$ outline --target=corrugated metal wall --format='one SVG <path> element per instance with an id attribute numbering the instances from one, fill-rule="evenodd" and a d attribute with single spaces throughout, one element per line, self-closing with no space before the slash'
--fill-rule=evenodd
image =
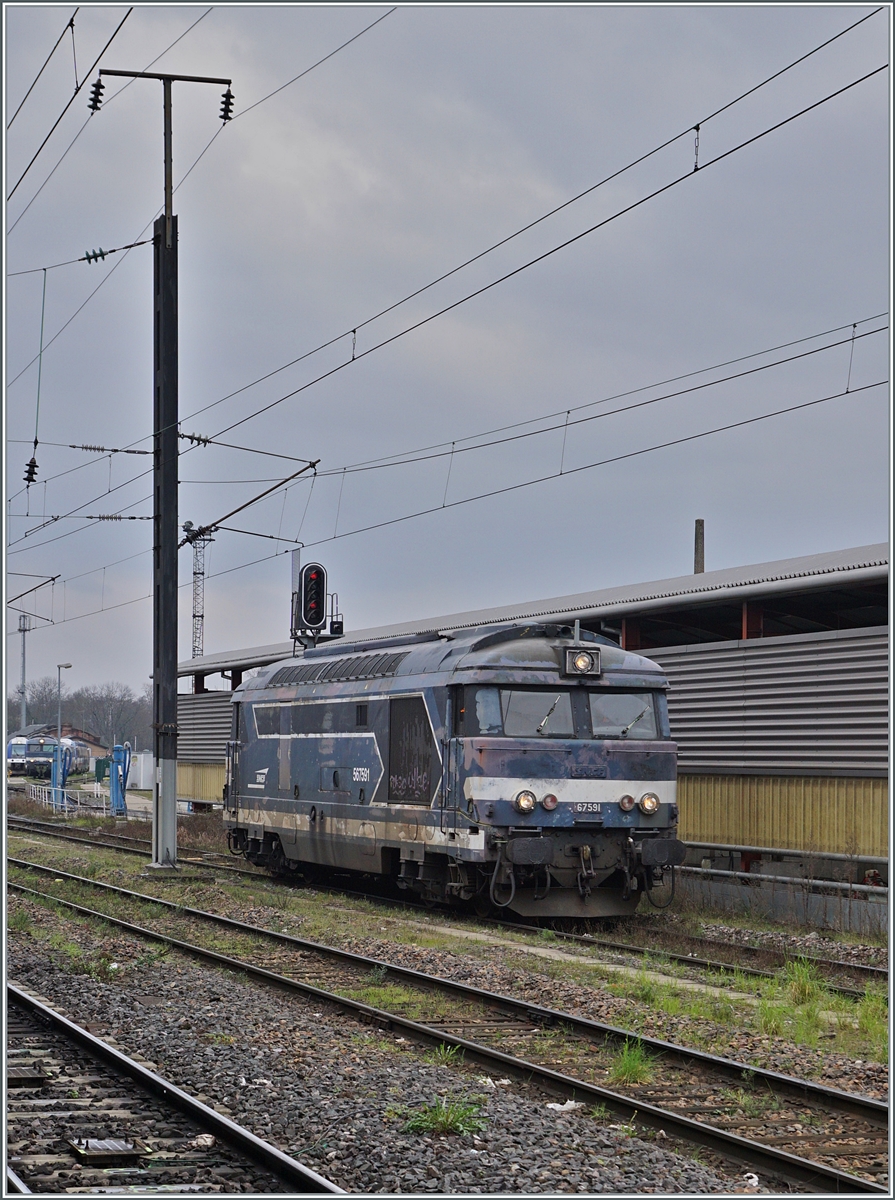
<path id="1" fill-rule="evenodd" d="M 881 778 L 815 777 L 740 775 L 681 775 L 677 786 L 680 811 L 679 836 L 684 840 L 727 844 L 888 856 L 888 781 Z"/>
<path id="2" fill-rule="evenodd" d="M 888 740 L 888 630 L 887 626 L 792 636 L 651 649 L 643 652 L 663 666 L 670 677 L 669 707 L 672 735 L 679 744 L 679 773 L 882 777 L 887 774 Z"/>
<path id="3" fill-rule="evenodd" d="M 225 763 L 226 743 L 230 738 L 232 716 L 231 691 L 216 691 L 197 694 L 182 694 L 177 697 L 178 746 L 177 756 L 179 763 Z"/>
<path id="4" fill-rule="evenodd" d="M 224 764 L 204 763 L 192 763 L 179 761 L 177 767 L 177 795 L 179 799 L 201 801 L 207 803 L 221 803 L 225 778 L 225 768 Z"/>

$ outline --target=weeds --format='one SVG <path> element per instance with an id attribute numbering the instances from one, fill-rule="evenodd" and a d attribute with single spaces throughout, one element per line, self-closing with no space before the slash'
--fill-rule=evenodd
<path id="1" fill-rule="evenodd" d="M 785 975 L 787 982 L 787 988 L 790 999 L 797 1005 L 806 1004 L 819 997 L 821 990 L 814 965 L 801 958 L 793 960 L 788 960 L 785 965 Z"/>
<path id="2" fill-rule="evenodd" d="M 766 1093 L 750 1091 L 742 1088 L 725 1089 L 720 1093 L 726 1105 L 748 1117 L 759 1117 L 763 1115 L 770 1109 L 779 1108 L 779 1102 L 772 1096 Z"/>
<path id="3" fill-rule="evenodd" d="M 635 1124 L 637 1112 L 636 1109 L 628 1122 L 621 1123 L 610 1126 L 619 1132 L 621 1136 L 628 1138 L 632 1138 L 637 1135 L 636 1124 Z"/>
<path id="4" fill-rule="evenodd" d="M 648 976 L 645 971 L 640 971 L 636 978 L 636 982 L 632 991 L 632 996 L 643 1003 L 652 1004 L 656 1001 L 659 991 L 658 985 L 652 980 Z"/>
<path id="5" fill-rule="evenodd" d="M 412 1133 L 431 1134 L 471 1134 L 479 1132 L 485 1127 L 485 1122 L 479 1115 L 482 1104 L 470 1098 L 440 1097 L 431 1104 L 424 1104 L 420 1110 L 409 1117 L 403 1125 L 403 1131 Z"/>
<path id="6" fill-rule="evenodd" d="M 377 986 L 383 984 L 387 977 L 388 971 L 386 966 L 382 964 L 378 964 L 367 973 L 367 978 L 371 984 Z"/>
<path id="7" fill-rule="evenodd" d="M 652 1062 L 651 1057 L 639 1039 L 634 1041 L 627 1039 L 618 1052 L 613 1062 L 610 1072 L 611 1082 L 630 1085 L 647 1082 L 652 1074 Z"/>
<path id="8" fill-rule="evenodd" d="M 456 1046 L 449 1046 L 445 1043 L 441 1043 L 431 1051 L 428 1057 L 435 1065 L 444 1066 L 457 1066 L 463 1061 L 464 1053 L 462 1047 Z"/>
<path id="9" fill-rule="evenodd" d="M 8 921 L 8 928 L 12 931 L 20 933 L 29 933 L 33 925 L 32 916 L 23 908 L 15 910 L 9 914 Z"/>
<path id="10" fill-rule="evenodd" d="M 598 1120 L 605 1120 L 611 1115 L 608 1107 L 602 1102 L 597 1102 L 590 1106 L 588 1111 L 590 1116 Z"/>
<path id="11" fill-rule="evenodd" d="M 785 1010 L 781 1005 L 768 1001 L 760 1001 L 757 1012 L 758 1025 L 761 1032 L 769 1036 L 781 1036 L 784 1028 Z"/>

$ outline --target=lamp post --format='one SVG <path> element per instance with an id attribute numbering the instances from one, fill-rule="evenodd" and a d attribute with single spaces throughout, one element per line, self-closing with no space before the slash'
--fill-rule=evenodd
<path id="1" fill-rule="evenodd" d="M 71 663 L 57 664 L 57 741 L 61 747 L 61 730 L 62 726 L 61 717 L 61 669 L 69 669 L 73 666 Z"/>

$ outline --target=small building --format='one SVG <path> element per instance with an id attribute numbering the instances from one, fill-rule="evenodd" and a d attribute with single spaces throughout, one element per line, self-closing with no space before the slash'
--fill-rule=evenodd
<path id="1" fill-rule="evenodd" d="M 485 624 L 531 620 L 575 621 L 659 662 L 668 673 L 671 728 L 679 747 L 679 797 L 682 839 L 690 841 L 886 857 L 888 850 L 888 546 L 880 544 L 413 621 L 347 633 L 349 642 Z M 247 670 L 292 656 L 291 641 L 196 658 L 180 664 L 179 673 L 193 679 L 193 693 L 178 697 L 178 794 L 200 800 L 220 798 L 226 741 L 230 734 L 230 691 L 206 692 L 205 679 L 218 673 L 234 688 Z"/>

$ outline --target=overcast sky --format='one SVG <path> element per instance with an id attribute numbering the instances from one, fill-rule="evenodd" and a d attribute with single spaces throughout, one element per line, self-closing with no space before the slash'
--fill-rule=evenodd
<path id="1" fill-rule="evenodd" d="M 235 120 L 221 128 L 219 85 L 174 84 L 174 177 L 178 182 L 215 138 L 174 197 L 180 226 L 180 429 L 267 453 L 182 443 L 179 520 L 207 525 L 301 466 L 287 458 L 320 459 L 316 481 L 300 480 L 227 523 L 267 538 L 220 530 L 206 556 L 205 652 L 288 639 L 291 541 L 325 564 L 349 629 L 672 576 L 692 571 L 694 518 L 705 518 L 707 570 L 888 540 L 889 397 L 888 356 L 889 324 L 889 73 L 885 70 L 714 164 L 712 160 L 888 62 L 890 10 L 885 9 L 718 116 L 705 118 L 874 10 L 872 6 L 401 6 L 318 67 L 313 66 L 390 10 L 388 6 L 136 6 L 99 66 L 233 78 Z M 59 581 L 14 604 L 46 618 L 28 638 L 28 677 L 50 674 L 65 660 L 69 687 L 118 679 L 140 691 L 151 673 L 151 521 L 99 522 L 83 516 L 151 514 L 151 458 L 68 449 L 70 444 L 149 450 L 152 409 L 152 246 L 47 271 L 36 486 L 21 483 L 35 431 L 43 271 L 7 279 L 7 597 L 53 574 Z M 94 72 L 19 185 L 14 187 L 75 88 L 72 37 L 67 33 L 6 135 L 7 271 L 30 271 L 143 239 L 163 200 L 161 84 L 109 79 L 99 113 L 86 109 Z M 10 121 L 75 7 L 5 5 L 6 125 Z M 128 9 L 86 5 L 74 17 L 79 82 Z M 368 319 L 675 137 L 665 149 L 383 317 Z M 378 350 L 364 352 L 605 220 L 604 226 Z M 836 348 L 622 413 L 613 410 L 834 343 Z M 832 395 L 825 403 L 604 465 L 588 465 Z M 192 552 L 180 551 L 181 658 L 190 657 Z M 18 684 L 21 637 L 8 635 L 8 691 Z M 397 454 L 420 461 L 358 472 L 349 468 Z M 546 481 L 461 505 L 456 502 L 546 476 Z M 362 533 L 353 531 L 429 509 L 438 511 Z M 802 340 L 799 344 L 723 368 L 719 364 Z M 677 180 L 673 187 L 613 220 L 614 214 Z"/>

